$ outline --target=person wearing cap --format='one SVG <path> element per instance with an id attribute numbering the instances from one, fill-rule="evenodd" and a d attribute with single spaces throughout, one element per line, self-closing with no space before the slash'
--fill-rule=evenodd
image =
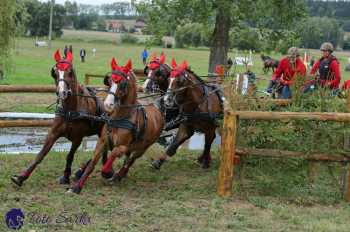
<path id="1" fill-rule="evenodd" d="M 322 57 L 317 61 L 316 61 L 311 70 L 310 73 L 312 76 L 316 76 L 316 82 L 318 86 L 331 89 L 334 93 L 335 94 L 339 89 L 340 79 L 341 81 L 340 68 L 339 63 L 335 56 L 332 54 L 334 50 L 333 46 L 330 42 L 326 42 L 321 45 L 320 49 L 322 52 Z"/>
<path id="2" fill-rule="evenodd" d="M 288 55 L 280 60 L 279 64 L 272 77 L 272 80 L 269 87 L 271 90 L 273 85 L 277 85 L 278 82 L 281 87 L 281 98 L 282 98 L 286 99 L 291 97 L 291 93 L 290 86 L 298 75 L 301 76 L 305 76 L 306 74 L 306 68 L 303 62 L 300 58 L 300 55 L 297 48 L 295 47 L 291 47 L 288 51 Z"/>

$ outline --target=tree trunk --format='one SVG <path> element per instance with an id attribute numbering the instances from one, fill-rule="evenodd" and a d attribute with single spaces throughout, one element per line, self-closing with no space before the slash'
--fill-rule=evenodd
<path id="1" fill-rule="evenodd" d="M 212 44 L 210 50 L 209 65 L 208 72 L 213 74 L 215 70 L 215 66 L 219 64 L 222 65 L 226 65 L 227 63 L 227 54 L 229 50 L 229 32 L 231 25 L 231 18 L 229 12 L 225 7 L 219 6 L 217 10 L 217 12 L 215 26 L 212 38 Z"/>

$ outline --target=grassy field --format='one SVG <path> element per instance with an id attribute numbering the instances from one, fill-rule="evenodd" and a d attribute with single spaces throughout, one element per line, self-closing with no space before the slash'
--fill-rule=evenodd
<path id="1" fill-rule="evenodd" d="M 114 33 L 85 32 L 77 34 L 69 31 L 60 39 L 54 40 L 52 49 L 50 50 L 46 47 L 38 48 L 34 47 L 34 39 L 26 38 L 17 38 L 14 60 L 13 70 L 4 80 L 0 80 L 0 84 L 22 84 L 26 85 L 39 84 L 54 84 L 53 80 L 50 75 L 50 69 L 55 63 L 53 58 L 53 54 L 56 49 L 63 49 L 65 45 L 73 45 L 74 60 L 73 62 L 79 80 L 83 82 L 85 73 L 100 74 L 104 74 L 110 71 L 110 61 L 112 57 L 116 57 L 119 64 L 124 64 L 131 57 L 135 69 L 143 69 L 143 65 L 140 58 L 140 54 L 144 47 L 140 45 L 120 44 L 115 45 L 110 40 Z M 52 103 L 54 98 L 53 94 L 38 95 L 32 94 L 1 94 L 0 103 L 0 111 L 45 112 L 51 112 L 45 107 Z M 166 49 L 158 47 L 153 47 L 148 50 L 155 52 L 159 55 L 162 50 L 167 56 L 166 62 L 170 63 L 171 57 L 174 56 L 179 62 L 185 58 L 193 70 L 200 75 L 207 75 L 209 50 L 204 48 L 200 49 Z M 344 71 L 350 52 L 335 52 L 341 63 L 342 73 L 342 81 L 346 79 L 350 79 L 350 73 Z M 265 75 L 262 70 L 262 63 L 260 58 L 260 54 L 254 54 L 253 59 L 254 63 L 253 70 L 260 77 L 270 78 L 271 72 Z M 78 54 L 81 48 L 85 48 L 87 52 L 86 62 L 81 64 Z M 237 51 L 233 50 L 229 54 L 230 57 L 247 55 L 247 52 Z M 243 66 L 238 66 L 230 71 L 238 73 L 245 71 Z M 259 89 L 264 89 L 268 83 L 264 80 L 258 82 Z M 310 50 L 311 55 L 315 57 L 319 56 L 320 52 L 316 50 Z M 102 84 L 100 79 L 94 79 L 91 84 Z M 92 57 L 92 47 L 97 49 L 96 57 Z M 272 53 L 271 57 L 280 58 L 281 54 Z M 24 102 L 20 106 L 18 102 Z M 34 100 L 31 103 L 30 99 Z"/>
<path id="2" fill-rule="evenodd" d="M 170 162 L 166 163 L 161 171 L 154 171 L 149 166 L 150 159 L 157 156 L 162 149 L 154 146 L 135 165 L 130 171 L 128 178 L 112 186 L 105 183 L 99 175 L 100 168 L 99 164 L 80 196 L 65 195 L 66 187 L 58 185 L 57 178 L 62 175 L 66 154 L 51 152 L 22 188 L 14 187 L 10 181 L 10 176 L 21 171 L 33 159 L 33 155 L 0 155 L 0 215 L 4 215 L 12 208 L 22 208 L 27 216 L 34 212 L 41 217 L 47 215 L 51 218 L 49 223 L 31 222 L 28 216 L 22 231 L 182 231 L 349 231 L 350 223 L 348 219 L 350 215 L 349 207 L 342 199 L 339 182 L 330 175 L 325 165 L 316 165 L 316 181 L 310 185 L 307 176 L 307 162 L 295 159 L 278 160 L 273 159 L 263 160 L 251 158 L 243 160 L 244 168 L 240 170 L 236 169 L 236 180 L 234 184 L 234 195 L 226 200 L 216 196 L 216 184 L 219 161 L 217 148 L 213 148 L 213 163 L 211 169 L 202 170 L 194 161 L 201 152 L 182 149 Z M 79 78 L 82 82 L 85 73 L 103 74 L 110 71 L 109 61 L 114 55 L 120 63 L 124 64 L 131 57 L 135 68 L 143 68 L 140 56 L 143 47 L 132 45 L 114 45 L 103 37 L 94 42 L 88 38 L 72 38 L 77 35 L 67 35 L 61 39 L 54 41 L 52 49 L 34 47 L 34 39 L 18 39 L 14 59 L 14 70 L 0 84 L 54 84 L 50 74 L 50 69 L 55 63 L 53 56 L 55 49 L 62 48 L 66 45 L 73 45 L 74 57 L 74 65 Z M 0 111 L 47 112 L 54 112 L 46 107 L 55 101 L 55 94 L 0 94 Z M 178 60 L 187 59 L 193 70 L 200 75 L 206 75 L 209 52 L 207 49 L 172 49 L 150 48 L 159 54 L 161 50 L 165 51 L 168 63 L 173 53 Z M 89 225 L 78 225 L 70 223 L 54 223 L 63 211 L 66 217 L 86 212 L 90 219 Z M 263 75 L 259 54 L 254 54 L 254 72 L 259 76 L 268 77 L 272 74 Z M 76 156 L 74 170 L 92 154 L 79 152 Z M 88 54 L 86 63 L 81 63 L 78 58 L 79 48 L 85 48 Z M 349 53 L 339 51 L 338 56 L 344 69 Z M 0 220 L 0 231 L 7 231 L 4 220 Z M 341 167 L 333 167 L 337 178 L 341 173 Z M 97 50 L 96 58 L 91 56 L 91 50 L 94 46 Z M 343 79 L 350 79 L 349 73 L 343 72 Z M 320 52 L 315 50 L 311 53 L 317 58 Z M 243 67 L 238 67 L 236 72 L 244 72 Z M 242 52 L 232 51 L 230 57 Z M 276 58 L 281 57 L 280 53 L 271 55 Z M 102 84 L 95 80 L 94 84 Z M 264 82 L 259 87 L 266 86 Z"/>
<path id="3" fill-rule="evenodd" d="M 241 180 L 234 183 L 234 196 L 225 200 L 216 196 L 216 185 L 218 165 L 218 157 L 215 153 L 212 167 L 207 170 L 201 169 L 194 161 L 200 152 L 183 150 L 163 167 L 162 171 L 154 171 L 149 166 L 150 157 L 154 157 L 158 152 L 159 148 L 151 148 L 144 157 L 137 161 L 130 171 L 128 178 L 111 186 L 103 181 L 99 174 L 100 166 L 99 164 L 80 196 L 65 195 L 66 186 L 60 186 L 55 179 L 62 174 L 65 160 L 63 153 L 52 153 L 47 157 L 28 181 L 20 188 L 14 187 L 9 178 L 13 173 L 17 173 L 33 159 L 33 155 L 21 155 L 20 159 L 15 155 L 0 155 L 0 174 L 0 214 L 3 215 L 12 208 L 20 208 L 30 216 L 33 212 L 42 217 L 47 214 L 50 218 L 49 223 L 34 222 L 28 215 L 22 231 L 33 229 L 37 231 L 316 231 L 348 231 L 350 212 L 348 206 L 342 201 L 338 186 L 327 172 L 325 166 L 317 166 L 317 178 L 312 186 L 306 179 L 305 162 L 296 160 L 290 166 L 290 160 L 265 160 L 253 159 L 245 160 L 245 169 L 241 174 Z M 66 218 L 86 212 L 90 219 L 89 225 L 81 225 L 67 222 L 63 223 L 55 223 L 56 218 L 60 218 L 63 211 Z M 75 168 L 92 154 L 78 153 L 74 164 Z M 0 220 L 0 231 L 7 231 L 4 222 Z"/>
<path id="4" fill-rule="evenodd" d="M 110 71 L 110 61 L 112 57 L 116 57 L 119 63 L 124 64 L 131 57 L 135 68 L 142 69 L 143 67 L 140 54 L 144 47 L 140 45 L 119 44 L 115 45 L 108 41 L 108 37 L 100 42 L 95 42 L 88 40 L 84 40 L 84 34 L 81 39 L 77 38 L 72 40 L 72 38 L 69 34 L 61 39 L 53 41 L 53 48 L 49 51 L 47 47 L 38 48 L 34 47 L 34 40 L 21 38 L 17 39 L 15 56 L 14 57 L 14 71 L 8 75 L 6 79 L 0 82 L 0 84 L 52 84 L 53 80 L 50 76 L 50 69 L 55 63 L 53 56 L 54 51 L 60 48 L 61 52 L 65 45 L 72 45 L 74 54 L 74 64 L 78 77 L 82 82 L 85 73 L 105 74 Z M 200 75 L 207 75 L 209 49 L 167 49 L 154 47 L 149 50 L 158 54 L 163 50 L 167 56 L 166 62 L 170 63 L 172 55 L 179 61 L 186 59 L 193 70 Z M 350 78 L 350 73 L 344 71 L 347 61 L 350 56 L 350 52 L 335 52 L 341 63 L 343 80 Z M 271 73 L 264 75 L 262 69 L 262 63 L 260 59 L 260 54 L 254 54 L 253 58 L 254 64 L 253 71 L 259 76 L 270 77 Z M 84 47 L 87 52 L 86 63 L 81 63 L 79 59 L 79 50 Z M 228 56 L 232 57 L 236 55 L 243 56 L 245 52 L 231 51 Z M 316 50 L 310 50 L 311 54 L 315 57 L 319 56 L 320 52 Z M 243 72 L 245 67 L 237 66 L 236 72 Z M 92 47 L 97 49 L 96 57 L 92 57 Z M 270 54 L 276 58 L 280 58 L 282 54 Z"/>

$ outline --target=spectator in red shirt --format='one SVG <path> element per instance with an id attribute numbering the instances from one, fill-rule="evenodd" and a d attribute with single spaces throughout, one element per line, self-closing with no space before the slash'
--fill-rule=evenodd
<path id="1" fill-rule="evenodd" d="M 322 56 L 313 66 L 310 72 L 311 75 L 315 75 L 316 77 L 316 82 L 318 86 L 331 89 L 336 94 L 339 90 L 339 86 L 341 78 L 340 73 L 340 68 L 339 63 L 335 56 L 332 54 L 334 49 L 332 44 L 328 42 L 324 42 L 321 46 L 320 50 L 322 51 Z"/>
<path id="2" fill-rule="evenodd" d="M 300 55 L 297 48 L 295 47 L 291 47 L 288 51 L 288 55 L 280 60 L 279 64 L 272 77 L 272 82 L 271 80 L 272 85 L 275 84 L 279 83 L 281 87 L 281 90 L 282 98 L 286 99 L 291 97 L 291 93 L 290 86 L 298 75 L 303 76 L 307 75 L 306 74 L 306 70 L 305 66 L 300 58 Z"/>

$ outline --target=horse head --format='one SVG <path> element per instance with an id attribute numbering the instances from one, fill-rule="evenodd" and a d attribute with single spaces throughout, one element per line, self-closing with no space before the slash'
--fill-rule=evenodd
<path id="1" fill-rule="evenodd" d="M 145 92 L 153 88 L 150 85 L 154 84 L 159 87 L 161 91 L 165 92 L 167 87 L 168 87 L 168 79 L 171 71 L 170 67 L 165 64 L 165 58 L 166 58 L 163 51 L 158 59 L 156 56 L 157 55 L 153 55 L 150 62 L 147 67 L 148 69 L 147 78 L 143 86 L 143 88 Z"/>
<path id="2" fill-rule="evenodd" d="M 111 67 L 112 71 L 110 76 L 108 75 L 105 77 L 104 82 L 109 88 L 108 94 L 104 102 L 105 110 L 110 113 L 117 106 L 124 102 L 126 97 L 131 93 L 130 84 L 130 80 L 134 79 L 132 71 L 132 63 L 130 59 L 128 61 L 125 66 L 118 66 L 114 57 L 111 62 Z M 134 87 L 134 94 L 136 95 L 136 91 Z"/>
<path id="3" fill-rule="evenodd" d="M 73 57 L 72 53 L 69 51 L 65 59 L 62 59 L 59 50 L 57 50 L 54 55 L 54 58 L 56 62 L 55 66 L 52 68 L 51 72 L 51 76 L 54 78 L 57 89 L 57 91 L 59 99 L 64 100 L 69 96 L 72 94 L 72 88 L 76 81 L 76 79 L 72 63 Z"/>
<path id="4" fill-rule="evenodd" d="M 184 61 L 179 65 L 178 66 L 174 58 L 172 60 L 172 70 L 170 75 L 170 79 L 168 87 L 166 94 L 164 98 L 165 105 L 169 107 L 173 106 L 175 102 L 179 104 L 184 100 L 179 96 L 183 96 L 183 94 L 186 90 L 188 85 L 192 85 L 193 81 L 189 78 L 189 75 L 187 71 L 188 67 L 187 61 Z"/>

